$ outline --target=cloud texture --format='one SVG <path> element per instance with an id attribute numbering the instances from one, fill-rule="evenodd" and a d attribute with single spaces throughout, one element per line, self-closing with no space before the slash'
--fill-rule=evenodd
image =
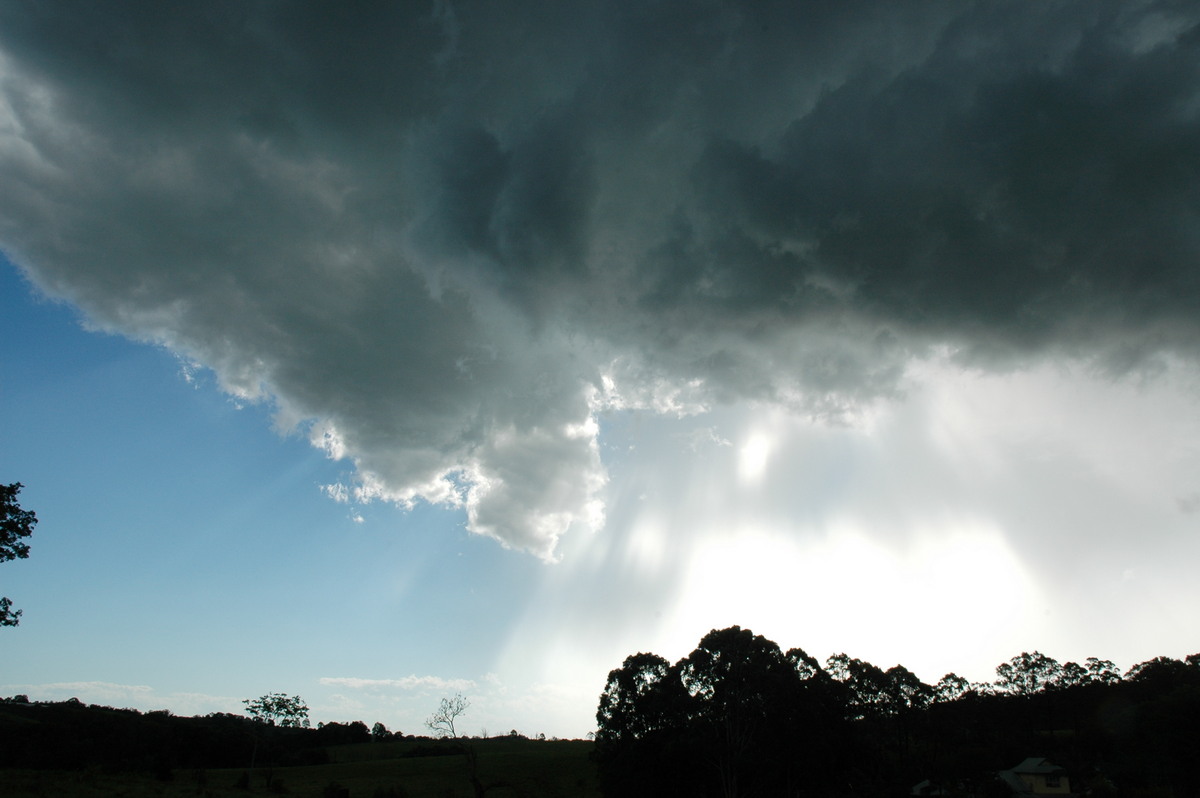
<path id="1" fill-rule="evenodd" d="M 163 345 L 213 370 L 229 393 L 275 404 L 283 428 L 299 427 L 333 455 L 353 459 L 357 498 L 461 504 L 472 530 L 549 559 L 566 529 L 603 524 L 606 472 L 597 441 L 604 409 L 639 407 L 677 413 L 744 399 L 835 418 L 901 390 L 913 361 L 949 351 L 959 362 L 992 370 L 1064 355 L 1117 372 L 1151 367 L 1165 355 L 1195 360 L 1200 323 L 1200 12 L 1174 2 L 903 3 L 282 3 L 238 1 L 174 5 L 128 2 L 78 7 L 11 1 L 0 4 L 0 247 L 45 291 L 80 306 L 97 326 Z"/>

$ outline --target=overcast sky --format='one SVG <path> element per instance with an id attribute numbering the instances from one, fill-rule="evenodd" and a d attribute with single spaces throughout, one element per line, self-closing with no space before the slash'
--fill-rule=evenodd
<path id="1" fill-rule="evenodd" d="M 30 559 L 0 568 L 0 590 L 26 611 L 20 628 L 0 633 L 0 692 L 190 713 L 238 710 L 240 699 L 275 690 L 304 695 L 316 720 L 376 720 L 415 733 L 443 695 L 461 691 L 475 701 L 467 725 L 572 736 L 589 731 L 606 672 L 640 649 L 680 658 L 711 628 L 737 623 L 821 658 L 840 651 L 934 681 L 949 670 L 982 681 L 1009 656 L 1036 648 L 1061 660 L 1106 657 L 1123 666 L 1200 649 L 1200 369 L 1200 9 L 1183 2 L 553 2 L 74 4 L 0 0 L 0 482 L 25 482 L 22 503 L 41 517 Z"/>

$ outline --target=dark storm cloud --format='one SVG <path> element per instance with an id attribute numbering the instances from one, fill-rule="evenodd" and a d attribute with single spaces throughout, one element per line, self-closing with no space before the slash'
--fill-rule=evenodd
<path id="1" fill-rule="evenodd" d="M 760 244 L 766 256 L 788 239 L 800 239 L 810 250 L 792 263 L 795 275 L 845 286 L 851 307 L 898 331 L 913 331 L 972 350 L 1017 350 L 1020 354 L 1058 345 L 1077 351 L 1113 344 L 1116 335 L 1136 344 L 1194 348 L 1200 271 L 1196 267 L 1200 195 L 1200 107 L 1197 95 L 1200 37 L 1194 25 L 1162 40 L 1137 41 L 1135 31 L 1146 19 L 1112 12 L 1073 30 L 1064 48 L 1060 8 L 1042 15 L 1026 9 L 1025 36 L 1049 28 L 1038 48 L 997 48 L 994 38 L 1013 36 L 1010 14 L 982 13 L 950 24 L 928 59 L 896 76 L 860 75 L 826 94 L 776 142 L 774 155 L 761 155 L 757 146 L 731 142 L 712 145 L 698 164 L 699 184 L 713 215 Z M 778 269 L 741 269 L 751 291 L 780 296 Z M 770 257 L 745 260 L 770 265 Z"/>
<path id="2" fill-rule="evenodd" d="M 113 3 L 90 5 L 0 2 L 0 244 L 45 289 L 79 304 L 98 325 L 164 344 L 212 368 L 232 393 L 276 402 L 283 422 L 307 424 L 315 441 L 357 461 L 364 496 L 463 502 L 472 528 L 548 557 L 570 523 L 599 523 L 603 480 L 593 414 L 606 404 L 680 410 L 749 397 L 828 414 L 895 391 L 909 359 L 944 347 L 982 366 L 1067 354 L 1123 370 L 1165 351 L 1194 357 L 1199 316 L 1200 37 L 1195 10 L 1176 3 L 571 3 L 523 4 Z"/>

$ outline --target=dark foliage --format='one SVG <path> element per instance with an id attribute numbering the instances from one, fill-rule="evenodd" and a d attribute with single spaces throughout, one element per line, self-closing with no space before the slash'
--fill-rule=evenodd
<path id="1" fill-rule="evenodd" d="M 246 767 L 253 759 L 282 765 L 321 764 L 328 760 L 324 745 L 370 740 L 364 723 L 351 724 L 329 724 L 330 731 L 272 726 L 238 715 L 217 713 L 202 717 L 176 717 L 165 711 L 145 712 L 85 704 L 73 699 L 63 702 L 31 702 L 23 695 L 0 701 L 0 767 L 54 770 L 80 770 L 94 767 L 107 772 L 147 772 L 166 776 L 171 770 Z"/>
<path id="2" fill-rule="evenodd" d="M 1040 652 L 1024 653 L 997 668 L 996 683 L 972 686 L 950 673 L 934 688 L 901 666 L 884 670 L 841 653 L 822 666 L 798 648 L 783 654 L 776 644 L 737 626 L 708 633 L 693 652 L 673 665 L 655 654 L 635 653 L 610 674 L 599 703 L 596 757 L 605 794 L 616 796 L 901 795 L 926 778 L 964 795 L 987 796 L 997 791 L 995 774 L 1031 756 L 1045 756 L 1066 769 L 1078 793 L 1200 795 L 1193 758 L 1200 747 L 1200 657 L 1194 655 L 1183 661 L 1161 658 L 1135 666 L 1123 680 L 1109 661 L 1089 659 L 1086 666 L 1058 663 Z"/>
<path id="3" fill-rule="evenodd" d="M 317 744 L 323 746 L 355 744 L 368 742 L 372 740 L 371 734 L 366 725 L 361 720 L 348 723 L 330 723 L 322 724 L 316 731 L 314 736 Z"/>
<path id="4" fill-rule="evenodd" d="M 25 541 L 31 534 L 37 523 L 37 518 L 34 512 L 22 509 L 18 501 L 18 496 L 23 486 L 20 482 L 0 486 L 0 562 L 28 558 L 29 546 Z M 0 597 L 0 626 L 17 626 L 23 611 L 12 609 L 12 601 L 6 597 Z"/>
<path id="5" fill-rule="evenodd" d="M 43 769 L 81 769 L 93 767 L 111 771 L 159 772 L 164 769 L 187 768 L 238 767 L 247 764 L 252 746 L 250 720 L 241 716 L 217 714 L 201 718 L 180 718 L 161 712 L 140 713 L 135 710 L 85 705 L 75 700 L 57 703 L 32 703 L 10 699 L 0 703 L 0 767 Z"/>
<path id="6" fill-rule="evenodd" d="M 240 769 L 243 786 L 267 785 L 278 790 L 283 783 L 278 770 L 293 766 L 318 765 L 330 763 L 330 749 L 354 745 L 378 746 L 365 722 L 324 723 L 315 728 L 273 725 L 241 715 L 217 713 L 202 717 L 177 717 L 166 711 L 143 712 L 82 703 L 74 698 L 61 702 L 30 702 L 25 694 L 0 699 L 0 768 L 31 770 L 78 771 L 90 770 L 112 774 L 145 774 L 167 782 L 182 773 L 202 773 L 207 770 Z M 393 740 L 405 739 L 405 743 L 388 754 L 400 758 L 459 757 L 463 755 L 461 740 L 393 735 Z"/>

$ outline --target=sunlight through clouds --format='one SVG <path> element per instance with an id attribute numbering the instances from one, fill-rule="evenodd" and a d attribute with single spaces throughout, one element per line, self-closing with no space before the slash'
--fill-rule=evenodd
<path id="1" fill-rule="evenodd" d="M 738 475 L 741 482 L 745 485 L 752 485 L 759 482 L 767 468 L 772 446 L 770 439 L 765 433 L 752 433 L 739 450 L 738 465 Z"/>
<path id="2" fill-rule="evenodd" d="M 663 565 L 665 559 L 674 548 L 661 528 L 661 523 L 648 518 L 643 518 L 629 531 L 627 552 L 628 560 L 632 567 L 656 573 Z"/>
<path id="3" fill-rule="evenodd" d="M 729 534 L 716 530 L 705 536 L 687 565 L 683 586 L 663 624 L 672 633 L 671 647 L 687 647 L 709 629 L 735 624 L 754 629 L 787 647 L 798 646 L 821 658 L 842 650 L 889 668 L 904 650 L 903 663 L 929 681 L 954 668 L 983 679 L 1001 655 L 992 641 L 1006 638 L 1035 622 L 1036 590 L 1001 536 L 982 524 L 969 522 L 928 529 L 910 546 L 890 546 L 863 533 L 854 522 L 835 523 L 827 532 L 802 536 L 749 528 Z"/>
<path id="4" fill-rule="evenodd" d="M 1183 487 L 1200 473 L 1193 466 L 1171 473 L 1188 447 L 1172 443 L 1170 423 L 1189 392 L 1163 385 L 1141 396 L 1163 409 L 1116 436 L 1112 454 L 1103 456 L 1089 431 L 1128 416 L 1121 397 L 1137 389 L 1100 379 L 1086 388 L 1098 410 L 1072 414 L 1075 397 L 1050 370 L 998 377 L 954 373 L 932 378 L 914 371 L 902 401 L 877 409 L 863 425 L 836 426 L 744 408 L 725 408 L 682 420 L 631 414 L 606 424 L 608 445 L 619 451 L 636 441 L 640 457 L 616 466 L 606 495 L 612 513 L 606 535 L 573 540 L 522 624 L 514 627 L 510 656 L 517 658 L 536 632 L 554 624 L 552 608 L 582 620 L 583 635 L 562 629 L 550 670 L 597 682 L 627 654 L 646 649 L 674 659 L 686 654 L 709 629 L 737 624 L 820 657 L 843 651 L 885 667 L 899 662 L 930 681 L 950 671 L 978 680 L 991 679 L 995 665 L 1025 648 L 1048 648 L 1065 657 L 1105 656 L 1128 661 L 1120 640 L 1151 639 L 1179 622 L 1179 613 L 1157 612 L 1116 629 L 1117 601 L 1139 614 L 1172 593 L 1184 602 L 1185 581 L 1172 576 L 1151 592 L 1121 579 L 1141 552 L 1121 530 L 1155 501 L 1185 521 L 1164 480 Z M 753 484 L 742 480 L 745 446 L 722 446 L 725 440 L 748 441 L 770 429 L 770 464 Z M 1158 454 L 1121 463 L 1122 440 L 1140 437 Z M 1089 448 L 1113 469 L 1061 471 Z M 1125 541 L 1124 553 L 1088 546 L 1095 540 Z M 1158 491 L 1129 493 L 1114 485 L 1160 484 Z M 1063 496 L 1041 490 L 1053 480 L 1073 488 Z M 1077 639 L 1087 628 L 1094 645 L 1082 647 Z M 1050 411 L 1031 418 L 1030 403 Z M 1147 471 L 1124 478 L 1122 466 Z M 595 600 L 578 601 L 577 590 Z"/>

